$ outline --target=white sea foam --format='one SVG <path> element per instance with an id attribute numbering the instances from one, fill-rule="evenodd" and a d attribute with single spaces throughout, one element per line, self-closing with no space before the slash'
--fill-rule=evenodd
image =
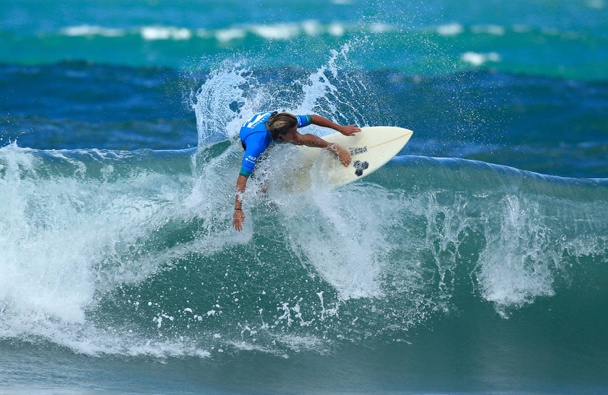
<path id="1" fill-rule="evenodd" d="M 443 25 L 437 28 L 437 32 L 441 35 L 446 36 L 456 36 L 463 33 L 464 32 L 464 28 L 461 24 L 457 23 L 453 23 L 449 24 Z"/>
<path id="2" fill-rule="evenodd" d="M 77 26 L 67 27 L 61 30 L 61 33 L 68 36 L 93 36 L 116 37 L 121 37 L 127 34 L 124 29 L 113 28 L 109 28 L 97 26 L 87 25 L 81 25 Z"/>
<path id="3" fill-rule="evenodd" d="M 232 28 L 230 29 L 221 29 L 216 31 L 215 34 L 216 39 L 221 42 L 224 43 L 244 38 L 247 34 L 247 30 L 240 28 Z"/>
<path id="4" fill-rule="evenodd" d="M 496 63 L 501 61 L 501 58 L 499 54 L 495 52 L 486 53 L 466 52 L 459 57 L 462 62 L 468 63 L 474 66 L 481 66 L 486 63 L 491 62 Z"/>
<path id="5" fill-rule="evenodd" d="M 345 26 L 343 24 L 339 23 L 332 23 L 327 27 L 327 31 L 330 35 L 339 37 L 344 35 L 346 30 Z"/>
<path id="6" fill-rule="evenodd" d="M 148 26 L 140 28 L 140 32 L 143 39 L 152 41 L 157 40 L 187 40 L 191 38 L 193 34 L 191 30 L 186 28 L 169 27 L 157 26 Z"/>
<path id="7" fill-rule="evenodd" d="M 296 24 L 277 24 L 275 25 L 255 25 L 251 27 L 251 31 L 255 34 L 260 36 L 266 39 L 273 40 L 288 40 L 299 35 L 301 31 L 300 26 Z"/>
<path id="8" fill-rule="evenodd" d="M 394 26 L 383 23 L 374 23 L 363 25 L 349 25 L 339 22 L 333 22 L 329 24 L 323 24 L 316 20 L 312 19 L 299 22 L 271 24 L 255 24 L 230 26 L 213 30 L 202 28 L 195 29 L 183 27 L 167 26 L 147 26 L 131 28 L 112 28 L 89 25 L 69 26 L 60 30 L 60 34 L 73 37 L 82 36 L 93 37 L 97 36 L 115 38 L 131 35 L 138 35 L 143 39 L 147 41 L 172 40 L 176 41 L 189 40 L 193 38 L 206 39 L 215 39 L 222 44 L 245 38 L 249 35 L 257 36 L 267 40 L 288 40 L 301 36 L 308 36 L 313 37 L 325 34 L 338 37 L 344 36 L 348 31 L 368 32 L 374 34 L 382 34 L 397 30 Z"/>
<path id="9" fill-rule="evenodd" d="M 319 21 L 315 20 L 307 20 L 303 22 L 302 23 L 302 27 L 304 32 L 309 36 L 316 36 L 320 35 L 325 31 L 322 25 Z"/>
<path id="10" fill-rule="evenodd" d="M 471 27 L 471 31 L 474 33 L 479 34 L 489 34 L 498 36 L 502 36 L 504 35 L 506 31 L 505 27 L 498 25 L 476 25 Z"/>
<path id="11" fill-rule="evenodd" d="M 372 33 L 380 34 L 394 31 L 397 29 L 393 26 L 388 24 L 382 23 L 374 23 L 369 26 L 369 31 Z"/>

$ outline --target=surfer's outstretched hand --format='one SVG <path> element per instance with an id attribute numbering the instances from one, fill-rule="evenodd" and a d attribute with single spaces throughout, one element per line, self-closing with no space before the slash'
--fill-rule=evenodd
<path id="1" fill-rule="evenodd" d="M 245 220 L 245 218 L 244 214 L 242 210 L 236 210 L 234 211 L 233 220 L 233 226 L 237 231 L 241 231 Z"/>
<path id="2" fill-rule="evenodd" d="M 355 125 L 347 125 L 349 126 L 344 126 L 340 127 L 339 132 L 344 135 L 349 136 L 351 136 L 361 131 L 361 130 L 362 129 Z"/>

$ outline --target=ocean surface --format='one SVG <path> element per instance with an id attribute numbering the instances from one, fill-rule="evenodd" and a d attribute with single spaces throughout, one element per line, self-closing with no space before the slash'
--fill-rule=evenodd
<path id="1" fill-rule="evenodd" d="M 279 1 L 9 0 L 0 2 L 0 394 L 608 394 L 608 0 L 387 0 Z M 333 191 L 320 180 L 307 193 L 288 193 L 272 186 L 290 162 L 276 159 L 263 175 L 249 183 L 244 206 L 248 221 L 240 234 L 231 227 L 235 185 L 243 151 L 237 138 L 240 124 L 255 112 L 275 109 L 319 114 L 343 124 L 401 126 L 415 133 L 402 152 L 374 175 Z M 275 158 L 289 158 L 294 147 L 274 148 Z M 306 131 L 321 136 L 329 131 L 311 125 Z"/>

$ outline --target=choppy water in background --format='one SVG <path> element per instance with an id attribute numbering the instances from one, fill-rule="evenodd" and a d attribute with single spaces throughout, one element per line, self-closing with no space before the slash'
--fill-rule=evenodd
<path id="1" fill-rule="evenodd" d="M 608 245 L 608 12 L 604 0 L 572 1 L 361 2 L 354 0 L 303 4 L 276 2 L 76 2 L 8 1 L 0 7 L 0 393 L 177 393 L 498 393 L 604 393 L 608 385 L 608 340 L 605 334 Z M 242 151 L 236 137 L 240 123 L 252 113 L 270 108 L 318 113 L 343 123 L 400 125 L 416 132 L 404 151 L 381 170 L 359 182 L 332 192 L 319 184 L 303 196 L 286 194 L 271 188 L 282 162 L 248 187 L 246 228 L 237 235 L 230 226 L 234 184 Z M 280 147 L 275 160 L 289 156 L 290 147 Z"/>

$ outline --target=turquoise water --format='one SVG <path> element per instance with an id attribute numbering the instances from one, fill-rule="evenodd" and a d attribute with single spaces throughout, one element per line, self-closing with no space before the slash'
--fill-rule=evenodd
<path id="1" fill-rule="evenodd" d="M 601 394 L 608 389 L 608 341 L 605 335 L 608 273 L 608 66 L 608 4 L 604 1 L 390 1 L 344 1 L 302 3 L 290 2 L 75 2 L 12 1 L 0 4 L 0 368 L 0 393 L 220 394 L 231 393 L 476 393 Z M 250 183 L 245 202 L 247 221 L 241 234 L 231 228 L 233 192 L 242 152 L 237 136 L 240 123 L 254 112 L 275 108 L 317 113 L 345 124 L 402 126 L 415 132 L 405 149 L 382 169 L 358 182 L 330 191 L 320 181 L 305 194 L 287 194 L 274 187 L 292 147 L 278 147 L 263 176 Z M 311 126 L 308 131 L 321 135 L 327 132 Z"/>
<path id="2" fill-rule="evenodd" d="M 0 62 L 35 64 L 74 59 L 113 64 L 140 66 L 159 65 L 173 67 L 214 67 L 218 58 L 236 54 L 255 59 L 259 66 L 289 66 L 318 67 L 321 55 L 347 41 L 359 47 L 354 64 L 367 70 L 388 69 L 404 70 L 409 74 L 441 74 L 483 67 L 508 72 L 529 73 L 581 80 L 602 80 L 606 78 L 608 67 L 608 15 L 604 0 L 582 0 L 522 1 L 427 1 L 317 1 L 304 4 L 271 0 L 251 2 L 209 1 L 148 2 L 138 1 L 93 3 L 69 0 L 60 4 L 27 0 L 4 2 L 0 7 Z"/>

